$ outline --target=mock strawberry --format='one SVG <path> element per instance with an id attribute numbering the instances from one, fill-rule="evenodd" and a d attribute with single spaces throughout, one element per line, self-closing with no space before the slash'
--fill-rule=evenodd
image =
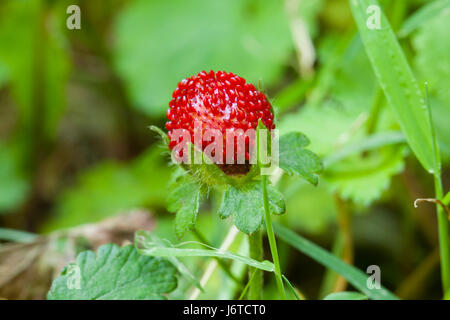
<path id="1" fill-rule="evenodd" d="M 209 130 L 219 131 L 223 140 L 222 161 L 214 161 L 226 174 L 246 173 L 249 167 L 248 162 L 250 153 L 254 143 L 246 137 L 244 150 L 239 149 L 227 150 L 226 138 L 227 131 L 240 132 L 250 129 L 256 130 L 259 118 L 269 130 L 274 129 L 273 117 L 270 104 L 264 94 L 256 89 L 254 85 L 246 82 L 246 80 L 232 73 L 220 71 L 216 72 L 212 71 L 208 72 L 203 71 L 196 75 L 181 81 L 173 93 L 167 112 L 168 121 L 166 127 L 170 140 L 169 148 L 173 149 L 180 139 L 175 139 L 173 134 L 176 129 L 184 129 L 189 132 L 192 144 L 194 141 L 194 128 L 201 126 L 202 136 Z M 246 165 L 244 167 L 235 165 L 240 151 L 245 154 Z M 233 163 L 227 162 L 227 152 L 235 154 Z M 206 147 L 212 141 L 202 141 L 202 152 Z"/>

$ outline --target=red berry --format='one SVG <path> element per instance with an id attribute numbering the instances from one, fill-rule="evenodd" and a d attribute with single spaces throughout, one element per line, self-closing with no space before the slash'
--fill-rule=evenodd
<path id="1" fill-rule="evenodd" d="M 232 73 L 221 71 L 216 72 L 212 71 L 208 72 L 203 71 L 196 75 L 181 81 L 173 93 L 167 113 L 168 121 L 165 128 L 169 131 L 169 138 L 175 129 L 185 129 L 189 131 L 193 144 L 194 140 L 194 122 L 199 121 L 202 126 L 202 135 L 209 129 L 217 129 L 221 132 L 223 139 L 223 163 L 226 159 L 226 133 L 227 129 L 233 130 L 240 129 L 244 130 L 257 128 L 259 118 L 267 128 L 274 129 L 273 118 L 270 105 L 265 95 L 244 79 Z M 248 161 L 249 150 L 252 146 L 246 138 L 245 150 L 232 150 L 235 154 L 234 159 L 236 164 L 238 152 L 244 152 Z M 169 146 L 172 150 L 176 143 L 172 142 Z M 202 143 L 203 149 L 211 142 Z"/>

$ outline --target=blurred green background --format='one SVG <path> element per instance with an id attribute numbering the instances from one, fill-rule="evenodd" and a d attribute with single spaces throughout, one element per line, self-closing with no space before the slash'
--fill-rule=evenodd
<path id="1" fill-rule="evenodd" d="M 333 160 L 340 149 L 374 133 L 397 134 L 399 129 L 380 90 L 357 33 L 347 0 L 115 0 L 103 1 L 1 0 L 0 5 L 0 227 L 44 233 L 93 222 L 136 208 L 147 208 L 158 222 L 157 233 L 175 240 L 171 223 L 173 216 L 166 211 L 166 185 L 172 171 L 156 136 L 146 127 L 150 125 L 164 126 L 166 109 L 179 80 L 205 70 L 226 70 L 237 74 L 256 84 L 260 82 L 278 113 L 278 129 L 284 132 L 300 130 L 311 139 L 311 148 L 329 162 L 317 188 L 285 176 L 277 184 L 287 200 L 287 213 L 278 220 L 364 270 L 371 264 L 381 265 L 383 284 L 407 298 L 436 298 L 441 296 L 436 255 L 437 231 L 434 207 L 429 203 L 413 209 L 414 198 L 433 196 L 432 177 L 425 173 L 404 143 L 400 142 L 369 153 Z M 450 13 L 447 9 L 399 39 L 420 83 L 429 82 L 434 121 L 444 161 L 444 191 L 449 189 L 450 139 Z M 285 248 L 281 245 L 282 264 L 290 280 L 301 284 L 306 296 L 316 297 L 329 290 L 331 285 L 321 281 L 325 271 L 309 259 Z M 423 0 L 384 0 L 383 7 L 395 30 L 401 30 L 404 21 L 429 1 Z M 199 228 L 218 246 L 230 222 L 220 222 L 215 213 L 215 195 L 199 215 Z M 76 3 L 81 9 L 81 31 L 66 28 L 67 7 Z"/>

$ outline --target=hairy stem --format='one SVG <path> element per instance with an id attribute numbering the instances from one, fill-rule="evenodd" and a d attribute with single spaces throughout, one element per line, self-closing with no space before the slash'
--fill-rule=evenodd
<path id="1" fill-rule="evenodd" d="M 257 268 L 250 267 L 249 270 L 249 278 L 251 282 L 248 292 L 248 300 L 260 300 L 263 286 L 263 275 L 262 270 L 258 270 Z M 262 232 L 259 230 L 248 236 L 249 240 L 250 258 L 254 259 L 258 261 L 261 261 L 263 257 L 263 251 Z"/>
<path id="2" fill-rule="evenodd" d="M 272 225 L 267 189 L 267 175 L 261 175 L 261 180 L 263 195 L 263 200 L 265 217 L 265 221 L 269 243 L 273 261 L 275 268 L 275 277 L 279 293 L 282 299 L 286 299 L 286 295 L 285 293 L 279 260 L 277 247 Z"/>

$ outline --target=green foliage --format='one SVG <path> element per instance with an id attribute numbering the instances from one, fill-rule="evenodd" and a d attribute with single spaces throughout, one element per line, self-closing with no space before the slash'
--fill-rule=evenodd
<path id="1" fill-rule="evenodd" d="M 359 204 L 368 205 L 379 198 L 383 192 L 388 188 L 392 176 L 402 171 L 404 167 L 404 163 L 403 158 L 404 152 L 403 148 L 396 147 L 382 150 L 376 153 L 371 153 L 365 156 L 358 155 L 347 159 L 329 167 L 324 175 L 324 179 L 329 185 L 332 190 L 338 191 L 343 199 L 350 199 Z"/>
<path id="2" fill-rule="evenodd" d="M 65 40 L 57 25 L 58 18 L 54 16 L 54 12 L 48 8 L 46 1 L 8 1 L 2 9 L 0 16 L 0 43 L 9 45 L 0 45 L 0 62 L 6 69 L 12 88 L 12 92 L 18 107 L 21 121 L 25 129 L 29 130 L 32 122 L 39 116 L 42 124 L 44 135 L 48 137 L 54 137 L 58 122 L 64 110 L 65 102 L 65 88 L 69 73 L 70 65 Z M 45 24 L 44 17 L 47 13 L 55 22 Z M 37 82 L 41 87 L 37 89 Z"/>
<path id="3" fill-rule="evenodd" d="M 184 175 L 175 178 L 171 185 L 171 189 L 168 199 L 168 204 L 167 209 L 171 212 L 176 213 L 175 224 L 175 232 L 180 239 L 186 231 L 194 229 L 202 193 L 201 185 L 184 171 Z"/>
<path id="4" fill-rule="evenodd" d="M 162 115 L 178 81 L 188 76 L 193 75 L 204 69 L 225 70 L 239 74 L 255 84 L 260 78 L 269 85 L 279 78 L 282 69 L 291 52 L 292 46 L 290 30 L 282 1 L 268 1 L 237 0 L 219 1 L 193 0 L 187 6 L 184 0 L 164 1 L 153 1 L 139 0 L 131 3 L 121 14 L 115 26 L 116 43 L 115 62 L 118 71 L 124 80 L 133 103 L 138 109 L 150 115 Z M 271 28 L 265 28 L 269 20 Z"/>
<path id="5" fill-rule="evenodd" d="M 450 26 L 450 10 L 442 10 L 439 14 L 422 26 L 413 37 L 413 45 L 417 53 L 414 62 L 419 74 L 423 80 L 428 82 L 431 96 L 431 104 L 433 119 L 440 148 L 443 154 L 444 160 L 450 159 L 450 127 L 447 122 L 450 117 L 450 94 L 448 88 L 450 85 L 450 61 L 448 58 L 448 53 L 450 49 L 450 37 L 448 33 Z"/>
<path id="6" fill-rule="evenodd" d="M 398 122 L 402 129 L 410 146 L 425 169 L 430 172 L 438 172 L 439 168 L 434 155 L 434 146 L 431 131 L 431 124 L 423 96 L 405 56 L 385 15 L 381 12 L 381 28 L 372 30 L 367 27 L 367 8 L 371 5 L 380 6 L 376 0 L 350 0 L 352 11 L 365 46 L 366 51 L 379 82 Z"/>
<path id="7" fill-rule="evenodd" d="M 310 149 L 320 156 L 325 156 L 332 153 L 336 148 L 339 143 L 339 138 L 343 136 L 348 132 L 352 125 L 361 113 L 361 111 L 353 111 L 346 107 L 342 107 L 331 101 L 328 101 L 319 106 L 312 106 L 308 105 L 303 108 L 297 113 L 283 118 L 280 122 L 279 126 L 281 133 L 286 133 L 300 129 L 311 141 Z"/>
<path id="8" fill-rule="evenodd" d="M 332 293 L 326 296 L 323 300 L 367 300 L 367 296 L 357 292 L 347 292 L 343 291 L 345 292 L 340 292 Z"/>
<path id="9" fill-rule="evenodd" d="M 149 205 L 164 205 L 166 194 L 165 187 L 170 175 L 170 169 L 161 156 L 161 149 L 152 147 L 128 165 L 110 161 L 102 163 L 80 175 L 77 184 L 64 191 L 57 205 L 53 219 L 43 229 L 52 230 L 90 222 L 95 222 L 125 210 L 128 210 Z"/>
<path id="10" fill-rule="evenodd" d="M 367 286 L 367 281 L 368 277 L 367 274 L 344 262 L 335 256 L 306 239 L 286 228 L 279 225 L 274 225 L 275 233 L 283 240 L 301 252 L 307 255 L 326 267 L 340 274 L 351 284 L 371 299 L 379 299 L 384 300 L 399 299 L 386 289 L 382 287 L 378 290 L 370 290 Z"/>
<path id="11" fill-rule="evenodd" d="M 219 212 L 219 216 L 224 219 L 232 215 L 233 215 L 235 226 L 241 231 L 247 234 L 251 234 L 259 229 L 264 219 L 264 211 L 261 184 L 258 182 L 239 187 L 230 186 L 225 190 L 222 203 Z M 272 214 L 281 214 L 285 212 L 285 204 L 281 193 L 269 185 L 268 188 L 269 203 Z"/>
<path id="12" fill-rule="evenodd" d="M 404 22 L 402 27 L 398 33 L 400 37 L 405 37 L 407 36 L 424 25 L 430 23 L 430 21 L 435 19 L 442 13 L 446 11 L 445 9 L 450 8 L 450 0 L 434 0 L 436 1 L 431 1 L 423 6 L 416 12 L 412 15 Z"/>
<path id="13" fill-rule="evenodd" d="M 404 135 L 400 132 L 396 131 L 389 132 L 384 132 L 376 133 L 365 138 L 343 146 L 343 147 L 335 152 L 324 159 L 325 166 L 327 167 L 341 160 L 353 155 L 360 154 L 364 152 L 376 150 L 383 147 L 395 145 L 400 144 L 406 142 Z"/>
<path id="14" fill-rule="evenodd" d="M 20 156 L 14 148 L 6 145 L 0 144 L 0 214 L 15 208 L 23 202 L 27 195 L 29 190 L 29 184 L 25 177 L 20 165 L 19 156 Z"/>
<path id="15" fill-rule="evenodd" d="M 106 300 L 129 299 L 164 299 L 164 295 L 175 289 L 177 285 L 176 270 L 170 263 L 159 258 L 142 256 L 133 246 L 119 247 L 113 244 L 107 244 L 98 248 L 97 253 L 90 251 L 84 251 L 77 256 L 76 262 L 65 267 L 60 277 L 55 279 L 49 292 L 47 298 L 51 300 Z"/>
<path id="16" fill-rule="evenodd" d="M 334 199 L 327 184 L 322 182 L 316 187 L 306 182 L 302 183 L 297 179 L 297 183 L 291 182 L 286 190 L 282 189 L 286 199 L 286 211 L 288 214 L 283 215 L 280 220 L 284 225 L 289 225 L 292 229 L 314 234 L 320 234 L 327 231 L 329 226 L 335 221 L 337 215 L 334 203 Z"/>
<path id="17" fill-rule="evenodd" d="M 294 132 L 285 135 L 280 138 L 279 155 L 279 166 L 284 170 L 290 174 L 298 174 L 312 184 L 317 186 L 318 180 L 318 174 L 323 170 L 322 164 L 318 156 L 312 152 L 304 148 L 309 145 L 309 139 L 303 134 L 298 132 Z"/>

